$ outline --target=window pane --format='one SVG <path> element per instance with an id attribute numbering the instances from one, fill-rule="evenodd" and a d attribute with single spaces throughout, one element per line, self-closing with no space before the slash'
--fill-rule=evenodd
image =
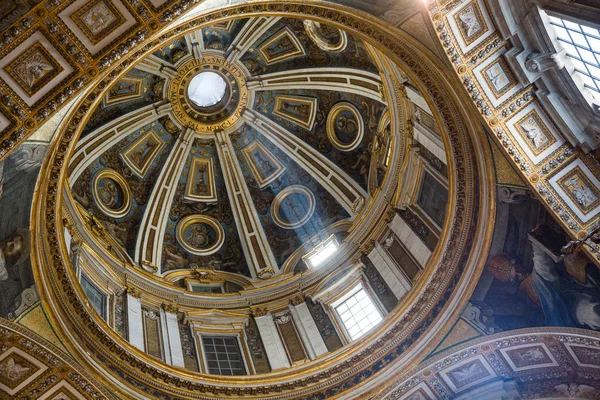
<path id="1" fill-rule="evenodd" d="M 228 337 L 224 338 L 214 337 L 202 337 L 204 351 L 207 358 L 208 373 L 212 374 L 229 375 L 246 375 L 245 368 L 244 368 L 240 349 L 236 338 Z"/>
<path id="2" fill-rule="evenodd" d="M 336 309 L 340 318 L 352 340 L 356 339 L 362 336 L 376 325 L 382 318 L 379 312 L 373 303 L 367 292 L 361 287 L 358 291 L 351 296 L 342 303 Z M 342 314 L 338 311 L 343 308 L 348 310 Z"/>
<path id="3" fill-rule="evenodd" d="M 550 16 L 549 21 L 557 36 L 558 41 L 570 57 L 576 70 L 576 73 L 580 75 L 591 95 L 598 100 L 600 100 L 600 93 L 597 91 L 600 86 L 600 75 L 597 67 L 600 65 L 600 38 L 599 31 L 592 27 Z"/>
<path id="4" fill-rule="evenodd" d="M 105 313 L 105 306 L 104 308 L 105 300 L 105 295 L 86 277 L 82 274 L 81 285 L 83 290 L 92 306 L 100 316 L 104 319 L 106 318 Z"/>
<path id="5" fill-rule="evenodd" d="M 448 200 L 448 189 L 443 185 L 429 173 L 425 172 L 423 178 L 420 195 L 419 194 L 418 204 L 437 224 L 441 226 L 444 220 L 446 207 Z"/>

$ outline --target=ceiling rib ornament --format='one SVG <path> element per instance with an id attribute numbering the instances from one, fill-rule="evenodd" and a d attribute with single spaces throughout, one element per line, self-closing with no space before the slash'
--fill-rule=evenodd
<path id="1" fill-rule="evenodd" d="M 244 252 L 250 268 L 250 273 L 254 279 L 268 279 L 280 271 L 269 245 L 261 223 L 258 218 L 256 209 L 237 159 L 228 133 L 221 131 L 216 131 L 217 148 L 230 202 L 237 221 L 237 227 Z"/>
<path id="2" fill-rule="evenodd" d="M 313 394 L 324 397 L 342 392 L 347 385 L 363 388 L 369 379 L 376 379 L 373 366 L 382 357 L 400 367 L 407 367 L 406 353 L 400 354 L 392 350 L 414 342 L 421 333 L 448 324 L 449 317 L 462 306 L 461 302 L 445 304 L 446 295 L 456 290 L 470 292 L 469 285 L 482 266 L 469 257 L 467 251 L 474 249 L 485 251 L 490 234 L 477 220 L 481 213 L 488 215 L 491 193 L 486 170 L 482 174 L 484 179 L 478 181 L 480 191 L 475 191 L 473 179 L 477 174 L 477 159 L 486 155 L 484 148 L 479 146 L 477 133 L 463 125 L 464 109 L 455 107 L 459 102 L 454 93 L 442 81 L 441 65 L 432 65 L 415 47 L 411 39 L 398 30 L 391 35 L 379 26 L 376 20 L 361 14 L 350 14 L 335 5 L 315 5 L 293 1 L 232 6 L 223 14 L 219 10 L 186 22 L 177 32 L 171 32 L 149 44 L 148 49 L 159 47 L 168 39 L 204 24 L 210 24 L 231 18 L 232 13 L 254 14 L 284 12 L 288 15 L 315 17 L 364 37 L 393 54 L 396 61 L 410 66 L 410 76 L 442 111 L 438 115 L 451 141 L 454 197 L 461 207 L 452 207 L 447 220 L 453 222 L 444 233 L 448 244 L 431 263 L 435 268 L 428 269 L 414 289 L 419 302 L 402 306 L 375 334 L 351 349 L 353 359 L 345 361 L 337 356 L 315 362 L 324 365 L 309 364 L 311 368 L 297 367 L 292 374 L 280 372 L 278 376 L 245 377 L 242 383 L 235 378 L 223 377 L 216 382 L 201 375 L 181 375 L 179 370 L 161 364 L 139 352 L 118 338 L 113 337 L 95 314 L 89 314 L 81 300 L 81 289 L 70 284 L 73 274 L 59 233 L 64 231 L 61 217 L 56 218 L 56 201 L 61 201 L 63 182 L 59 181 L 64 160 L 70 157 L 68 145 L 77 133 L 79 120 L 75 113 L 67 117 L 66 127 L 55 144 L 42 174 L 42 187 L 36 200 L 33 218 L 36 224 L 33 236 L 37 246 L 36 272 L 48 281 L 46 299 L 53 307 L 54 316 L 80 341 L 66 343 L 75 353 L 81 353 L 82 363 L 88 363 L 87 358 L 102 354 L 102 360 L 96 364 L 110 375 L 117 367 L 138 383 L 144 380 L 145 385 L 131 385 L 129 390 L 152 390 L 174 396 L 188 396 L 198 398 L 260 395 L 265 398 L 305 398 Z M 219 150 L 229 147 L 231 166 L 235 166 L 229 135 L 219 131 Z M 87 96 L 79 102 L 77 111 L 85 115 L 94 104 L 94 97 Z M 388 206 L 385 196 L 377 206 L 382 219 Z M 398 121 L 394 134 L 400 136 L 405 121 Z M 395 184 L 398 171 L 394 170 L 389 185 Z M 394 96 L 399 87 L 384 90 Z M 40 232 L 47 232 L 47 240 L 40 240 Z M 98 94 L 103 90 L 95 87 L 89 93 Z M 363 231 L 374 221 L 365 220 Z M 41 252 L 48 250 L 50 257 L 42 257 Z M 287 381 L 283 388 L 280 384 L 282 377 Z M 480 192 L 484 197 L 474 199 Z M 164 382 L 178 382 L 165 386 Z M 316 376 L 314 366 L 320 371 Z M 105 80 L 116 78 L 108 75 Z M 47 263 L 53 259 L 51 268 Z"/>
<path id="3" fill-rule="evenodd" d="M 195 31 L 185 35 L 185 39 L 191 54 L 193 58 L 199 61 L 203 58 L 203 53 L 205 50 L 205 46 L 201 30 Z"/>
<path id="4" fill-rule="evenodd" d="M 171 108 L 170 104 L 165 104 L 155 103 L 131 112 L 119 118 L 112 123 L 101 127 L 92 132 L 79 142 L 72 162 L 69 166 L 70 170 L 69 179 L 73 186 L 81 174 L 92 162 L 98 158 L 106 151 L 138 129 L 155 121 L 164 116 L 169 115 Z"/>
<path id="5" fill-rule="evenodd" d="M 320 48 L 329 52 L 341 52 L 346 48 L 348 40 L 346 33 L 336 28 L 331 27 L 327 25 L 308 20 L 304 22 L 305 30 L 312 41 Z"/>
<path id="6" fill-rule="evenodd" d="M 0 91 L 3 98 L 0 108 L 0 160 L 4 159 L 10 151 L 29 136 L 58 110 L 103 72 L 114 71 L 112 67 L 122 57 L 133 52 L 150 34 L 167 25 L 173 18 L 187 12 L 198 0 L 166 0 L 157 8 L 145 2 L 137 2 L 134 6 L 123 0 L 69 1 L 53 1 L 41 1 L 8 29 L 3 37 L 4 48 L 0 52 L 0 57 L 4 62 L 0 68 L 0 75 L 4 76 L 0 83 Z M 25 49 L 29 56 L 35 56 L 35 61 L 41 67 L 39 76 L 28 78 L 19 71 L 15 62 L 23 52 L 11 53 L 17 47 Z M 18 85 L 11 87 L 9 69 L 23 77 L 29 93 L 14 90 Z M 107 17 L 98 22 L 93 19 L 94 13 L 100 11 Z M 34 59 L 21 59 L 18 63 L 29 62 Z M 13 32 L 19 32 L 18 38 Z M 126 68 L 121 64 L 120 69 Z"/>
<path id="7" fill-rule="evenodd" d="M 260 17 L 254 17 L 249 20 L 242 29 L 231 44 L 228 53 L 227 60 L 230 62 L 234 62 L 240 59 L 257 40 L 275 24 L 281 19 L 278 17 L 270 17 L 262 16 Z"/>
<path id="8" fill-rule="evenodd" d="M 177 184 L 183 168 L 184 162 L 189 153 L 195 132 L 191 129 L 187 129 L 176 141 L 155 185 L 142 220 L 135 251 L 135 261 L 151 272 L 161 274 L 160 267 L 162 263 L 162 252 L 165 229 Z"/>
<path id="9" fill-rule="evenodd" d="M 351 178 L 347 174 L 317 151 L 303 142 L 296 136 L 279 125 L 254 110 L 246 109 L 242 117 L 266 138 L 287 152 L 288 156 L 299 164 L 325 187 L 338 201 L 351 216 L 356 216 L 365 203 L 367 196 L 366 192 Z"/>
<path id="10" fill-rule="evenodd" d="M 438 0 L 428 0 L 427 4 L 430 17 L 455 71 L 490 129 L 494 133 L 493 137 L 534 192 L 544 203 L 546 207 L 567 230 L 571 237 L 584 238 L 600 222 L 600 207 L 595 206 L 596 199 L 600 199 L 600 169 L 596 161 L 578 146 L 574 146 L 556 127 L 562 125 L 562 121 L 554 120 L 544 107 L 543 96 L 539 98 L 533 84 L 526 77 L 526 59 L 503 61 L 506 49 L 514 46 L 511 40 L 504 38 L 492 20 L 486 2 L 479 0 L 472 0 L 467 3 L 453 2 L 447 4 Z M 600 266 L 600 249 L 597 245 L 586 248 Z M 517 47 L 511 48 L 507 54 L 521 54 Z M 507 99 L 505 93 L 514 93 Z"/>
<path id="11" fill-rule="evenodd" d="M 248 83 L 249 90 L 276 90 L 280 89 L 329 90 L 360 95 L 383 103 L 384 101 L 381 92 L 381 80 L 378 75 L 370 72 L 347 68 L 317 68 L 299 69 L 291 71 L 276 72 L 269 74 L 261 75 L 251 78 Z"/>
<path id="12" fill-rule="evenodd" d="M 159 76 L 165 79 L 172 79 L 176 77 L 177 71 L 171 64 L 164 60 L 152 54 L 140 61 L 140 63 L 136 64 L 136 68 Z"/>

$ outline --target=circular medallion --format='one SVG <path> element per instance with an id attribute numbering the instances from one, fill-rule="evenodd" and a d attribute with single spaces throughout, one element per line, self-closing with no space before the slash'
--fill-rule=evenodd
<path id="1" fill-rule="evenodd" d="M 246 79 L 240 68 L 220 56 L 208 56 L 198 60 L 193 59 L 180 66 L 177 74 L 170 85 L 169 100 L 173 107 L 173 115 L 181 124 L 199 132 L 210 133 L 227 128 L 232 125 L 240 118 L 243 111 L 248 102 L 248 90 L 246 86 Z"/>
<path id="2" fill-rule="evenodd" d="M 114 218 L 123 218 L 129 211 L 132 204 L 132 198 L 130 189 L 127 183 L 115 170 L 108 169 L 100 171 L 94 176 L 93 183 L 93 195 L 95 202 L 98 206 L 105 214 Z"/>
<path id="3" fill-rule="evenodd" d="M 333 52 L 341 52 L 346 48 L 348 40 L 346 33 L 332 26 L 314 21 L 310 20 L 305 20 L 304 23 L 306 33 L 316 45 L 324 51 Z"/>
<path id="4" fill-rule="evenodd" d="M 346 102 L 342 102 L 334 105 L 329 112 L 326 129 L 328 138 L 333 145 L 340 150 L 345 151 L 351 151 L 358 147 L 363 139 L 364 131 L 364 123 L 359 111 L 353 104 Z"/>
<path id="5" fill-rule="evenodd" d="M 221 225 L 218 221 L 211 217 L 203 215 L 191 215 L 182 219 L 177 226 L 176 233 L 177 240 L 185 250 L 195 255 L 204 256 L 213 254 L 221 248 L 224 242 L 225 236 L 224 231 Z"/>
<path id="6" fill-rule="evenodd" d="M 315 198 L 312 192 L 307 187 L 295 185 L 283 189 L 274 199 L 271 206 L 271 214 L 275 223 L 279 226 L 285 229 L 293 229 L 304 225 L 312 216 L 315 210 Z"/>

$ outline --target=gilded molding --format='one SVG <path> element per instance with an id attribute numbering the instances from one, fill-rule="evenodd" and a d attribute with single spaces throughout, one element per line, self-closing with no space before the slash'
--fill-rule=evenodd
<path id="1" fill-rule="evenodd" d="M 72 290 L 69 278 L 71 274 L 61 243 L 61 220 L 53 217 L 57 212 L 57 201 L 62 195 L 64 159 L 69 157 L 70 145 L 79 133 L 78 128 L 85 113 L 89 112 L 106 84 L 90 89 L 90 95 L 81 99 L 74 113 L 68 117 L 65 129 L 57 139 L 42 172 L 42 189 L 37 194 L 32 218 L 35 222 L 33 237 L 40 250 L 48 252 L 52 259 L 38 257 L 33 261 L 37 281 L 42 276 L 48 280 L 45 301 L 55 305 L 52 318 L 61 320 L 94 359 L 101 353 L 105 367 L 119 369 L 138 382 L 143 379 L 146 389 L 196 398 L 209 398 L 217 396 L 268 395 L 270 399 L 282 396 L 305 398 L 311 393 L 319 393 L 330 398 L 341 391 L 350 378 L 357 387 L 362 386 L 373 372 L 375 361 L 387 356 L 406 363 L 403 353 L 395 350 L 407 348 L 409 339 L 413 343 L 430 324 L 449 324 L 444 317 L 453 312 L 447 309 L 444 298 L 446 293 L 468 293 L 473 287 L 473 279 L 459 280 L 462 274 L 477 275 L 482 265 L 478 262 L 466 264 L 472 249 L 485 252 L 491 238 L 490 231 L 477 224 L 482 207 L 489 209 L 493 193 L 475 190 L 475 182 L 481 190 L 491 183 L 489 171 L 478 170 L 477 158 L 485 155 L 476 143 L 478 136 L 464 124 L 462 108 L 448 99 L 455 99 L 441 80 L 442 73 L 423 57 L 421 50 L 415 50 L 413 42 L 398 31 L 390 36 L 389 28 L 378 26 L 377 20 L 358 13 L 354 16 L 335 5 L 315 5 L 293 1 L 237 5 L 186 21 L 176 30 L 165 34 L 147 45 L 145 52 L 131 53 L 131 57 L 121 60 L 123 66 L 104 76 L 103 82 L 117 78 L 132 61 L 167 40 L 204 24 L 236 17 L 281 12 L 291 16 L 309 16 L 338 26 L 378 44 L 381 48 L 408 69 L 415 82 L 433 100 L 448 137 L 448 147 L 453 159 L 451 190 L 455 194 L 444 232 L 447 237 L 447 247 L 439 251 L 424 275 L 407 298 L 407 302 L 377 330 L 381 339 L 374 341 L 366 340 L 352 350 L 352 358 L 336 356 L 330 359 L 309 364 L 311 368 L 300 366 L 286 373 L 287 384 L 283 388 L 280 383 L 281 377 L 261 377 L 258 381 L 248 376 L 241 382 L 226 376 L 216 382 L 201 376 L 184 374 L 178 369 L 158 364 L 152 359 L 103 329 L 87 312 L 77 293 Z M 47 233 L 47 241 L 41 239 L 40 232 Z M 318 366 L 320 371 L 317 375 L 310 369 Z M 429 350 L 425 345 L 422 356 Z M 83 355 L 82 363 L 89 365 Z M 75 352 L 76 348 L 67 343 Z"/>

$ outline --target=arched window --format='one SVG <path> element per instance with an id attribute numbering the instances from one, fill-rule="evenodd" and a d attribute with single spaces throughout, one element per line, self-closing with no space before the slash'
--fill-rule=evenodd
<path id="1" fill-rule="evenodd" d="M 575 69 L 575 73 L 581 78 L 585 86 L 595 100 L 600 101 L 600 33 L 598 29 L 585 25 L 569 21 L 568 20 L 549 15 L 550 26 L 554 29 L 558 41 L 569 57 Z"/>

